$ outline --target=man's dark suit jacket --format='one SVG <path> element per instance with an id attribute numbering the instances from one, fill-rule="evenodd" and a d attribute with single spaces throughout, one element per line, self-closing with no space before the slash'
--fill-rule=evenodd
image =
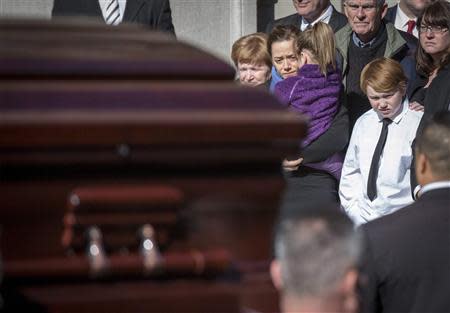
<path id="1" fill-rule="evenodd" d="M 266 33 L 270 33 L 275 26 L 282 25 L 294 25 L 298 27 L 301 25 L 302 16 L 296 13 L 291 15 L 278 19 L 269 23 L 266 28 Z M 348 21 L 346 16 L 336 10 L 333 5 L 333 11 L 329 23 L 328 23 L 333 30 L 333 33 L 337 31 L 345 25 L 346 25 Z"/>
<path id="2" fill-rule="evenodd" d="M 127 0 L 123 20 L 123 22 L 142 24 L 151 28 L 171 33 L 175 35 L 175 31 L 172 22 L 171 12 L 169 0 Z M 98 0 L 54 0 L 54 4 L 52 12 L 52 16 L 81 16 L 102 17 L 103 21 L 102 12 Z"/>
<path id="3" fill-rule="evenodd" d="M 384 18 L 387 21 L 393 23 L 391 24 L 395 24 L 395 20 L 398 6 L 398 3 L 397 5 L 390 7 L 387 12 Z"/>
<path id="4" fill-rule="evenodd" d="M 362 312 L 421 312 L 450 312 L 450 188 L 443 188 L 428 191 L 421 196 L 418 201 L 396 212 L 363 225 L 360 230 L 366 242 L 361 265 L 360 293 L 362 302 Z"/>

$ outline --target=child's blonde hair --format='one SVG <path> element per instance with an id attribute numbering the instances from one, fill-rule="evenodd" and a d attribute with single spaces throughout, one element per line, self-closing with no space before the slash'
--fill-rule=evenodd
<path id="1" fill-rule="evenodd" d="M 360 79 L 360 86 L 362 91 L 366 94 L 368 85 L 376 92 L 390 92 L 397 89 L 406 90 L 407 78 L 399 62 L 388 58 L 383 57 L 374 60 L 369 63 L 363 68 Z"/>
<path id="2" fill-rule="evenodd" d="M 336 59 L 335 40 L 333 31 L 330 26 L 322 22 L 318 22 L 312 27 L 300 33 L 297 43 L 297 49 L 299 53 L 303 50 L 307 50 L 311 53 L 313 58 L 318 62 L 322 74 L 326 75 L 328 67 L 336 68 Z"/>

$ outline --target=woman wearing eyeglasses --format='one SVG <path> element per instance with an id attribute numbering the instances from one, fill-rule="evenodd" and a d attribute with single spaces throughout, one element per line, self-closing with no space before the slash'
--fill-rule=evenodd
<path id="1" fill-rule="evenodd" d="M 450 35 L 449 31 L 450 25 L 450 3 L 444 0 L 438 0 L 429 5 L 425 10 L 418 22 L 419 37 L 420 45 L 417 51 L 417 69 L 420 76 L 413 84 L 413 92 L 411 98 L 411 105 L 413 109 L 424 105 L 424 114 L 419 131 L 427 120 L 435 113 L 442 110 L 449 110 L 450 100 Z"/>

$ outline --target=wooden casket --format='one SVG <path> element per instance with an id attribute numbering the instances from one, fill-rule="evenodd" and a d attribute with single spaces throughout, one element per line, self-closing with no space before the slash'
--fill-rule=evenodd
<path id="1" fill-rule="evenodd" d="M 279 198 L 283 187 L 280 163 L 284 156 L 295 153 L 306 130 L 305 120 L 282 109 L 274 98 L 265 91 L 238 86 L 233 80 L 235 71 L 228 65 L 203 51 L 160 34 L 129 25 L 110 27 L 86 22 L 66 21 L 0 20 L 0 206 L 3 308 L 5 312 L 143 312 L 210 312 L 277 311 L 277 299 L 268 274 L 271 252 L 272 228 L 276 219 Z"/>

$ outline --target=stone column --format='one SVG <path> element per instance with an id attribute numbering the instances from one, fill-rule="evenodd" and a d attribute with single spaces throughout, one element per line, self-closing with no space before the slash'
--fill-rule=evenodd
<path id="1" fill-rule="evenodd" d="M 51 10 L 53 6 L 53 0 L 0 0 L 0 17 L 4 16 L 11 17 L 31 17 L 46 18 L 50 18 Z"/>

